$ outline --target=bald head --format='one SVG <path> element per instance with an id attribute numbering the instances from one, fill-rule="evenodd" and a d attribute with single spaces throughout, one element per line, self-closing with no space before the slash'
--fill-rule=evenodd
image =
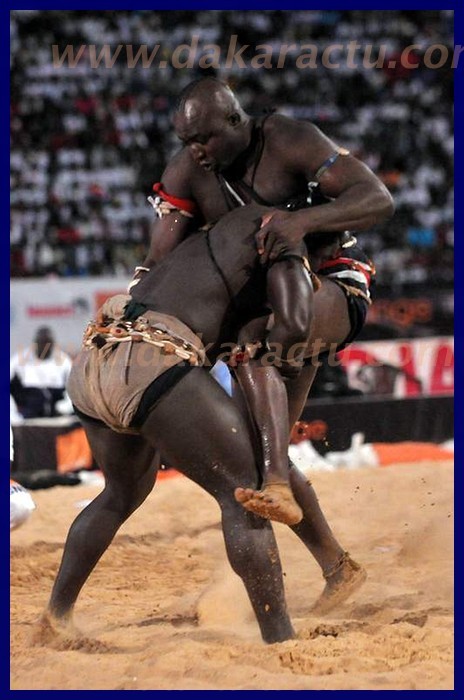
<path id="1" fill-rule="evenodd" d="M 213 77 L 206 77 L 194 81 L 188 84 L 181 92 L 178 97 L 175 107 L 175 113 L 183 113 L 187 102 L 191 100 L 202 103 L 217 103 L 224 107 L 229 106 L 234 109 L 241 110 L 240 104 L 237 98 L 231 89 L 224 82 Z"/>
<path id="2" fill-rule="evenodd" d="M 205 170 L 221 170 L 229 166 L 248 145 L 251 132 L 251 122 L 232 90 L 223 82 L 210 76 L 190 83 L 180 94 L 173 117 L 173 123 L 177 135 L 190 150 L 193 158 Z"/>

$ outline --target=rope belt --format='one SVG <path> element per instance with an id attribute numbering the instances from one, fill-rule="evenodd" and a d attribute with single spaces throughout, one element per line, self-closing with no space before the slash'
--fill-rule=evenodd
<path id="1" fill-rule="evenodd" d="M 83 342 L 83 347 L 99 349 L 108 344 L 140 342 L 144 342 L 159 348 L 163 354 L 169 355 L 173 354 L 193 366 L 203 366 L 205 359 L 205 354 L 203 350 L 197 348 L 188 341 L 170 331 L 167 327 L 160 323 L 150 324 L 142 317 L 134 321 L 120 321 L 100 324 L 94 321 L 89 323 L 84 333 Z"/>

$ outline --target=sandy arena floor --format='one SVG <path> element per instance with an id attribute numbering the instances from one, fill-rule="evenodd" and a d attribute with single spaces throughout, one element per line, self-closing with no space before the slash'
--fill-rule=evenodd
<path id="1" fill-rule="evenodd" d="M 299 639 L 266 647 L 262 640 L 241 583 L 227 565 L 216 504 L 209 496 L 183 477 L 160 481 L 152 495 L 121 530 L 84 589 L 76 606 L 75 623 L 87 636 L 104 644 L 75 651 L 61 651 L 31 645 L 32 629 L 46 603 L 58 565 L 67 529 L 81 507 L 99 492 L 99 486 L 57 487 L 32 493 L 38 507 L 26 524 L 11 534 L 11 688 L 39 690 L 205 689 L 320 690 L 365 689 L 386 690 L 453 689 L 453 470 L 450 461 L 316 474 L 311 478 L 331 524 L 344 547 L 367 568 L 369 579 L 351 600 L 325 618 L 310 617 L 308 609 L 324 586 L 316 563 L 291 531 L 281 524 L 275 526 L 285 572 L 289 606 Z"/>

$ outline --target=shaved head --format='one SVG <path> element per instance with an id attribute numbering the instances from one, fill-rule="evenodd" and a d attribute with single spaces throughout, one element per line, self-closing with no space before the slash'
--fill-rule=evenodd
<path id="1" fill-rule="evenodd" d="M 213 77 L 206 77 L 194 81 L 188 84 L 181 92 L 176 103 L 174 112 L 181 113 L 185 112 L 186 103 L 190 101 L 203 102 L 217 104 L 225 108 L 229 106 L 233 110 L 241 110 L 240 103 L 233 92 L 226 83 Z"/>
<path id="2" fill-rule="evenodd" d="M 212 77 L 206 77 L 195 81 L 186 86 L 179 96 L 173 116 L 173 122 L 176 133 L 185 146 L 189 147 L 194 161 L 206 170 L 221 170 L 229 166 L 248 146 L 251 136 L 251 120 L 243 109 L 234 93 L 224 82 Z"/>

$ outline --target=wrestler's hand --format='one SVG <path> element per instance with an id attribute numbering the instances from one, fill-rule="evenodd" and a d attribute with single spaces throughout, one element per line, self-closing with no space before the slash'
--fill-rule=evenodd
<path id="1" fill-rule="evenodd" d="M 255 237 L 258 252 L 261 256 L 261 263 L 265 264 L 270 261 L 275 260 L 278 256 L 287 251 L 298 246 L 301 242 L 306 232 L 305 226 L 301 216 L 300 212 L 295 212 L 275 211 L 263 216 L 261 227 Z"/>

